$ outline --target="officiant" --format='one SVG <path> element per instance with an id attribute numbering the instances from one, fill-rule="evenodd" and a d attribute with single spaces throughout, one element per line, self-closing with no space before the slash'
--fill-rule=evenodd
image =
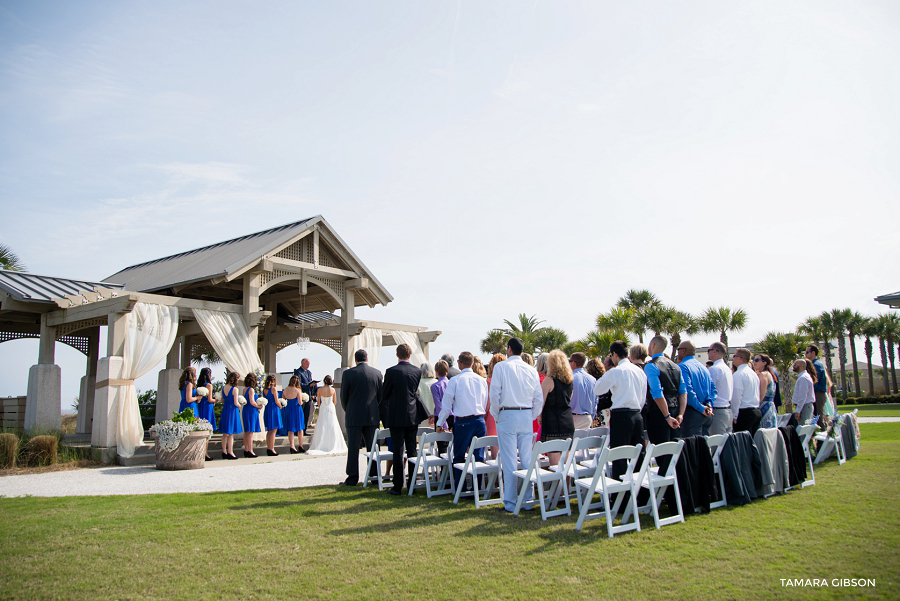
<path id="1" fill-rule="evenodd" d="M 312 400 L 315 396 L 317 392 L 317 385 L 318 381 L 312 379 L 312 374 L 310 368 L 310 362 L 308 358 L 302 358 L 300 368 L 295 369 L 293 373 L 300 379 L 300 388 L 302 392 L 307 394 L 309 400 L 303 403 L 302 408 L 304 416 L 304 423 L 308 429 L 310 422 Z"/>

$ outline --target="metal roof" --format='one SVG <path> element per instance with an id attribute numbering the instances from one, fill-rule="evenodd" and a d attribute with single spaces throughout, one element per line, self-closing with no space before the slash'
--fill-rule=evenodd
<path id="1" fill-rule="evenodd" d="M 106 282 L 92 282 L 88 281 L 37 275 L 28 273 L 8 271 L 0 269 L 0 289 L 8 293 L 13 299 L 29 302 L 53 302 L 52 299 L 63 297 L 68 294 L 75 295 L 80 290 L 90 291 L 97 287 L 122 289 L 122 284 Z"/>
<path id="2" fill-rule="evenodd" d="M 875 301 L 885 305 L 896 307 L 900 307 L 900 292 L 895 292 L 895 293 L 883 295 L 874 298 Z"/>
<path id="3" fill-rule="evenodd" d="M 269 251 L 303 232 L 315 218 L 309 218 L 300 221 L 200 248 L 128 267 L 103 280 L 123 283 L 126 289 L 139 292 L 153 292 L 174 286 L 201 281 L 228 274 L 243 267 L 250 261 L 258 260 Z"/>

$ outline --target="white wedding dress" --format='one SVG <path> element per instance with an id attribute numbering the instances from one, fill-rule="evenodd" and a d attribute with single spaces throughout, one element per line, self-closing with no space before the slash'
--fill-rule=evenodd
<path id="1" fill-rule="evenodd" d="M 308 454 L 313 455 L 338 454 L 347 452 L 347 447 L 337 417 L 334 401 L 335 397 L 333 396 L 320 398 L 320 405 L 312 439 L 309 447 Z"/>

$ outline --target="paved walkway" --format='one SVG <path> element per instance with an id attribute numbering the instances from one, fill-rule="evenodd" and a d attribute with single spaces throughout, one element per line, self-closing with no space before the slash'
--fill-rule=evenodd
<path id="1" fill-rule="evenodd" d="M 860 423 L 887 423 L 900 422 L 900 417 L 857 417 L 857 421 Z"/>
<path id="2" fill-rule="evenodd" d="M 193 493 L 263 489 L 280 489 L 337 484 L 345 478 L 346 454 L 331 456 L 305 457 L 297 459 L 297 455 L 285 455 L 228 461 L 219 459 L 205 464 L 205 470 L 161 471 L 151 466 L 123 467 L 115 466 L 46 473 L 0 477 L 0 496 L 14 497 L 31 495 L 47 497 L 179 493 Z M 360 473 L 364 473 L 365 467 L 361 460 Z"/>

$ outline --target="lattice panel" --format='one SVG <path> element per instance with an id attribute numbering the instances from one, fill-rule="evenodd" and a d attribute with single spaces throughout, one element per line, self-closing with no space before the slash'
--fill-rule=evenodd
<path id="1" fill-rule="evenodd" d="M 294 275 L 298 277 L 300 276 L 294 272 L 290 272 L 278 269 L 276 269 L 270 272 L 263 272 L 260 276 L 260 287 L 265 286 L 269 282 L 283 276 L 290 275 Z"/>
<path id="2" fill-rule="evenodd" d="M 88 355 L 89 349 L 89 341 L 87 337 L 75 336 L 58 336 L 57 341 L 68 345 L 83 353 L 84 355 Z M 35 333 L 15 332 L 10 332 L 2 331 L 0 334 L 0 343 L 20 339 L 39 339 L 40 335 Z"/>
<path id="3" fill-rule="evenodd" d="M 312 262 L 312 249 L 311 236 L 308 236 L 292 244 L 275 255 L 276 257 L 305 262 Z"/>
<path id="4" fill-rule="evenodd" d="M 105 316 L 100 318 L 97 318 L 65 324 L 57 327 L 57 336 L 63 336 L 76 331 L 90 327 L 108 326 L 108 320 Z"/>
<path id="5" fill-rule="evenodd" d="M 201 342 L 190 342 L 190 357 L 193 358 L 198 356 L 202 354 L 207 354 L 214 350 L 210 344 Z"/>

